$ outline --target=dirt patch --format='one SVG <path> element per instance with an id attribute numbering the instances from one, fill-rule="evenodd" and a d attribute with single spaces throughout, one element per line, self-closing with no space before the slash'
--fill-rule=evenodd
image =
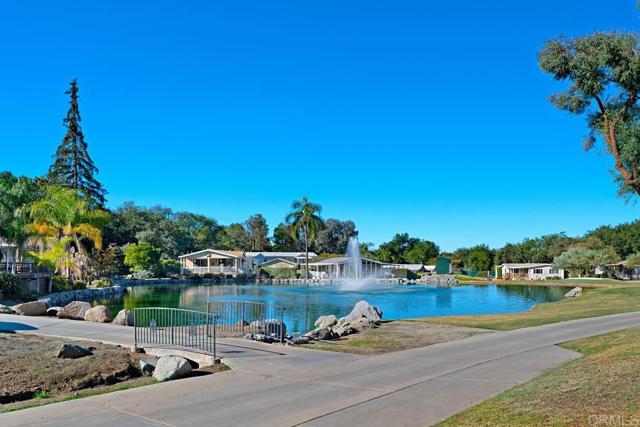
<path id="1" fill-rule="evenodd" d="M 384 322 L 377 328 L 368 330 L 355 334 L 347 336 L 335 341 L 316 341 L 303 346 L 308 348 L 367 355 L 379 354 L 426 346 L 449 341 L 457 340 L 481 333 L 491 332 L 483 329 L 444 325 L 428 324 L 420 322 L 397 320 Z"/>
<path id="2" fill-rule="evenodd" d="M 126 348 L 89 341 L 73 342 L 84 347 L 91 347 L 93 355 L 77 359 L 60 359 L 55 356 L 61 344 L 68 341 L 62 339 L 29 335 L 0 333 L 0 405 L 31 398 L 63 394 L 96 387 L 121 383 L 141 376 L 136 356 Z"/>

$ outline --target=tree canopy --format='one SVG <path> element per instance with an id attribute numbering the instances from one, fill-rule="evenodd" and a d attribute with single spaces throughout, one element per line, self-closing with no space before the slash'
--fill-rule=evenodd
<path id="1" fill-rule="evenodd" d="M 614 162 L 614 176 L 619 185 L 619 194 L 627 197 L 640 195 L 640 110 L 637 105 L 640 92 L 640 37 L 636 34 L 629 34 L 609 32 L 600 32 L 588 36 L 572 38 L 561 38 L 548 41 L 538 55 L 540 67 L 556 79 L 571 82 L 565 91 L 552 95 L 551 100 L 557 107 L 571 113 L 585 116 L 589 130 L 584 147 L 588 151 L 599 140 L 603 141 Z"/>

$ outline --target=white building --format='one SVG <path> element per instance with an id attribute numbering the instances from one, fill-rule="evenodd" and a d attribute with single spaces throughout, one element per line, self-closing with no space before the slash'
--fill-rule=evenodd
<path id="1" fill-rule="evenodd" d="M 542 280 L 552 278 L 565 278 L 565 270 L 549 263 L 506 263 L 496 266 L 496 277 L 506 280 Z"/>
<path id="2" fill-rule="evenodd" d="M 314 278 L 327 279 L 335 279 L 354 278 L 354 257 L 341 256 L 343 257 L 336 257 L 310 263 L 309 268 L 311 274 Z M 363 278 L 368 277 L 380 277 L 382 274 L 383 263 L 365 258 L 360 258 L 361 264 L 357 274 Z"/>

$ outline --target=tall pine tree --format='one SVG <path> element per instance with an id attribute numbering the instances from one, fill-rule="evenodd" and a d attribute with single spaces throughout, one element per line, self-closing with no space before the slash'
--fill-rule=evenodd
<path id="1" fill-rule="evenodd" d="M 50 183 L 74 189 L 88 197 L 99 207 L 104 207 L 106 191 L 94 176 L 99 172 L 89 155 L 80 124 L 81 120 L 78 103 L 78 88 L 77 79 L 70 81 L 70 89 L 64 93 L 70 95 L 70 107 L 62 124 L 67 128 L 67 132 L 58 148 L 54 157 L 54 163 L 49 167 L 48 178 Z"/>

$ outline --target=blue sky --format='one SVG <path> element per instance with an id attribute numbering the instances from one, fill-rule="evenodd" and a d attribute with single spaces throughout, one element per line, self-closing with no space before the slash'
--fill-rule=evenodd
<path id="1" fill-rule="evenodd" d="M 562 231 L 575 235 L 602 224 L 613 224 L 637 219 L 640 209 L 618 198 L 609 172 L 613 162 L 602 150 L 585 153 L 580 149 L 586 131 L 583 119 L 554 109 L 546 98 L 561 85 L 540 72 L 535 55 L 546 39 L 560 34 L 575 36 L 598 30 L 638 30 L 638 15 L 634 1 L 615 1 L 604 8 L 601 1 L 476 2 L 372 1 L 286 2 L 282 1 L 174 2 L 161 1 L 59 2 L 7 0 L 0 15 L 0 169 L 33 176 L 45 173 L 64 131 L 60 123 L 67 108 L 66 88 L 69 80 L 78 77 L 84 132 L 112 208 L 129 199 L 146 206 L 156 204 L 210 215 L 222 223 L 242 221 L 255 212 L 263 212 L 272 227 L 284 217 L 292 200 L 307 195 L 324 206 L 324 216 L 355 220 L 362 240 L 381 243 L 398 231 L 436 241 L 444 250 L 483 242 L 495 246 L 527 237 Z"/>

